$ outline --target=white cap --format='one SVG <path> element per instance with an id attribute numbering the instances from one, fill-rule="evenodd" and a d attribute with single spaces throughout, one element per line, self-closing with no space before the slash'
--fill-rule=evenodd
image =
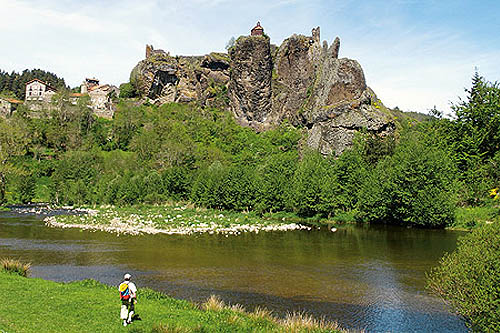
<path id="1" fill-rule="evenodd" d="M 127 273 L 127 274 L 124 275 L 124 280 L 130 280 L 131 276 L 131 275 Z"/>

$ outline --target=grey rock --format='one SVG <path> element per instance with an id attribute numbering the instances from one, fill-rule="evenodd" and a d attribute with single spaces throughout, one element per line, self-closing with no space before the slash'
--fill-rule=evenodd
<path id="1" fill-rule="evenodd" d="M 272 91 L 271 87 L 272 69 L 272 64 L 271 49 L 269 39 L 264 36 L 249 36 L 245 37 L 240 37 L 230 51 L 230 72 L 229 95 L 231 108 L 236 118 L 240 124 L 250 126 L 258 130 L 264 129 L 270 122 L 268 118 L 271 111 L 272 101 Z"/>

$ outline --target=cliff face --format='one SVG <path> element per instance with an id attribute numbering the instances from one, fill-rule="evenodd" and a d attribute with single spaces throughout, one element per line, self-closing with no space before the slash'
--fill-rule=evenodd
<path id="1" fill-rule="evenodd" d="M 272 90 L 271 86 L 272 70 L 272 60 L 269 39 L 264 36 L 251 36 L 247 37 L 240 37 L 237 41 L 234 47 L 231 48 L 229 54 L 231 59 L 229 91 L 230 104 L 234 114 L 238 121 L 243 125 L 248 125 L 256 128 L 261 129 L 263 125 L 271 123 L 269 119 L 267 119 L 272 107 Z"/>
<path id="2" fill-rule="evenodd" d="M 196 101 L 203 105 L 215 105 L 230 108 L 240 124 L 259 130 L 271 128 L 286 120 L 297 126 L 305 126 L 308 130 L 307 145 L 325 154 L 339 154 L 351 146 L 356 132 L 362 131 L 378 135 L 385 135 L 393 133 L 395 126 L 393 119 L 371 89 L 366 84 L 363 70 L 357 61 L 345 58 L 339 59 L 340 41 L 337 37 L 329 48 L 327 42 L 320 43 L 320 29 L 312 30 L 312 36 L 294 35 L 284 41 L 279 48 L 270 44 L 267 36 L 254 36 L 240 37 L 229 51 L 229 55 L 213 54 L 202 57 L 171 57 L 166 52 L 150 49 L 146 60 L 141 61 L 132 72 L 131 81 L 143 95 L 158 103 Z M 221 103 L 217 97 L 226 94 L 230 98 Z"/>

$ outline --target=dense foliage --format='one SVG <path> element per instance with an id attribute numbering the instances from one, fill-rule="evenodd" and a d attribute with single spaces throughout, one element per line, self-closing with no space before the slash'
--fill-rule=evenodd
<path id="1" fill-rule="evenodd" d="M 25 95 L 25 87 L 26 83 L 34 79 L 39 79 L 48 83 L 53 87 L 57 89 L 60 88 L 66 88 L 65 80 L 52 73 L 38 69 L 29 70 L 27 69 L 20 73 L 13 71 L 10 74 L 0 70 L 0 93 L 10 95 L 24 101 Z"/>
<path id="2" fill-rule="evenodd" d="M 159 107 L 126 99 L 120 100 L 113 120 L 97 119 L 87 106 L 88 102 L 82 98 L 77 105 L 68 104 L 63 92 L 55 97 L 53 107 L 38 117 L 30 117 L 28 111 L 21 108 L 12 118 L 0 121 L 4 134 L 0 135 L 0 190 L 0 203 L 10 202 L 49 201 L 59 204 L 115 204 L 122 205 L 184 200 L 206 207 L 242 211 L 251 210 L 261 213 L 283 211 L 304 217 L 331 218 L 340 221 L 382 222 L 406 225 L 440 227 L 452 225 L 456 216 L 464 217 L 468 214 L 456 214 L 456 207 L 492 207 L 496 204 L 488 196 L 489 192 L 500 185 L 499 121 L 500 88 L 476 75 L 467 99 L 454 106 L 455 119 L 443 119 L 437 111 L 421 122 L 398 112 L 399 129 L 396 136 L 378 137 L 362 133 L 356 138 L 354 146 L 339 157 L 326 157 L 304 148 L 305 131 L 285 123 L 275 129 L 260 133 L 238 125 L 229 111 L 203 108 L 190 104 L 169 104 Z"/>
<path id="3" fill-rule="evenodd" d="M 442 257 L 440 266 L 432 271 L 429 277 L 428 287 L 435 293 L 447 301 L 457 313 L 464 317 L 473 329 L 488 332 L 500 332 L 500 223 L 494 223 L 477 228 L 470 234 L 460 239 L 458 247 L 455 251 Z"/>

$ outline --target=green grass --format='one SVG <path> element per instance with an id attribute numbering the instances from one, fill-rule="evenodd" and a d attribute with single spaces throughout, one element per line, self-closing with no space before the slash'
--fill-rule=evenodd
<path id="1" fill-rule="evenodd" d="M 496 221 L 500 222 L 500 206 L 490 205 L 489 206 L 473 207 L 457 207 L 455 217 L 455 223 L 451 227 L 451 229 L 461 229 L 470 230 L 481 225 L 490 224 Z"/>
<path id="2" fill-rule="evenodd" d="M 0 287 L 4 299 L 0 304 L 0 331 L 9 332 L 288 332 L 337 332 L 335 325 L 313 320 L 306 315 L 294 321 L 287 319 L 279 320 L 264 312 L 247 313 L 240 307 L 230 307 L 214 298 L 201 306 L 186 301 L 174 299 L 153 290 L 139 288 L 136 312 L 142 320 L 134 322 L 127 327 L 123 327 L 119 318 L 120 304 L 117 289 L 92 280 L 86 280 L 68 283 L 60 283 L 34 278 L 26 278 L 10 273 L 0 272 Z M 298 316 L 295 314 L 288 317 Z"/>

